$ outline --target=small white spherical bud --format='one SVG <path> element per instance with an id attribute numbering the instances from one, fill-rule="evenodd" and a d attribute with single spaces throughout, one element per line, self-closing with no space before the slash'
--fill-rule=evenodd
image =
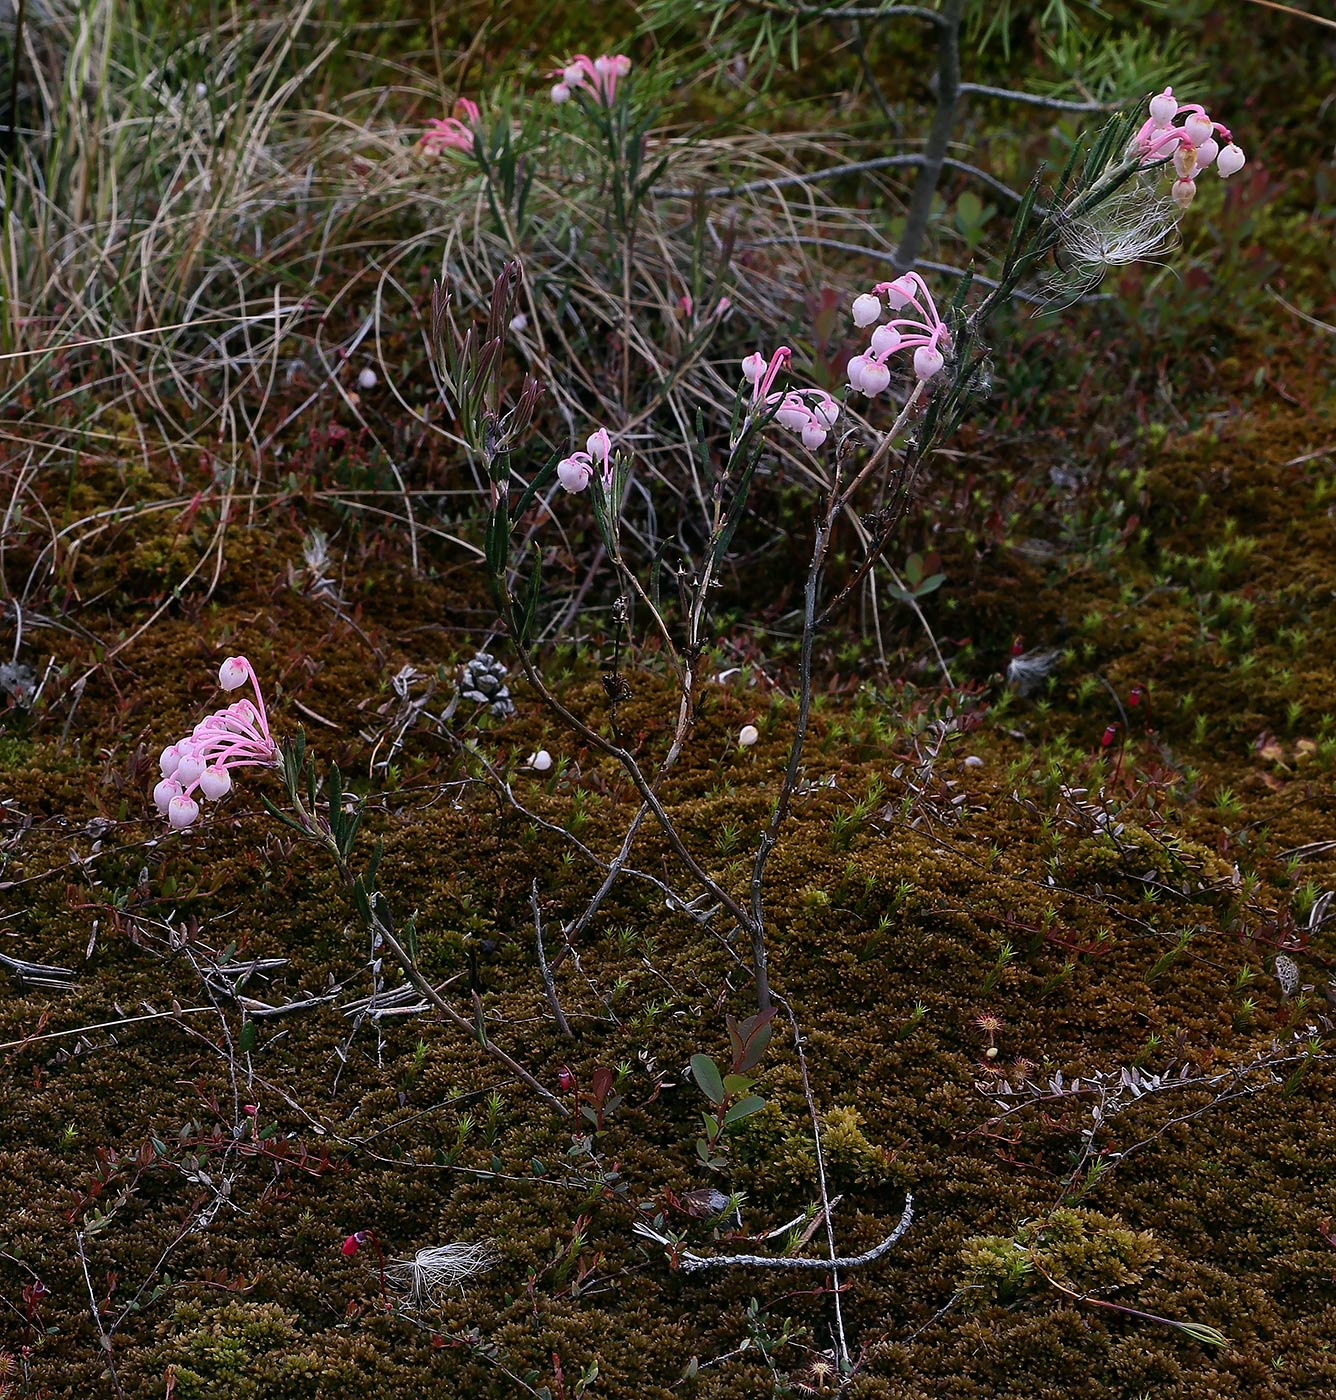
<path id="1" fill-rule="evenodd" d="M 564 83 L 557 83 L 550 89 L 550 98 L 554 104 L 561 104 L 566 102 L 570 99 L 571 93 L 571 87 Z"/>
<path id="2" fill-rule="evenodd" d="M 168 808 L 167 814 L 171 827 L 178 829 L 183 829 L 189 826 L 196 820 L 199 811 L 198 804 L 192 799 L 182 794 L 171 798 Z"/>
<path id="3" fill-rule="evenodd" d="M 553 759 L 549 752 L 544 749 L 540 749 L 531 755 L 528 760 L 528 766 L 536 772 L 545 773 L 553 767 Z"/>
<path id="4" fill-rule="evenodd" d="M 944 358 L 935 346 L 926 345 L 918 347 L 915 351 L 913 362 L 916 376 L 923 381 L 930 379 L 940 372 L 944 365 Z"/>
<path id="5" fill-rule="evenodd" d="M 1172 93 L 1172 88 L 1167 87 L 1164 91 L 1151 99 L 1149 107 L 1151 118 L 1157 128 L 1166 128 L 1171 124 L 1178 110 L 1178 104 Z"/>
<path id="6" fill-rule="evenodd" d="M 180 759 L 180 755 L 177 745 L 173 744 L 164 748 L 160 756 L 160 770 L 163 778 L 171 778 L 175 773 Z"/>
<path id="7" fill-rule="evenodd" d="M 738 745 L 744 748 L 753 746 L 758 742 L 760 735 L 756 726 L 749 724 L 742 727 L 738 736 Z"/>
<path id="8" fill-rule="evenodd" d="M 211 800 L 218 800 L 227 794 L 232 788 L 232 779 L 227 769 L 214 764 L 204 769 L 199 778 L 199 787 L 204 796 Z"/>
<path id="9" fill-rule="evenodd" d="M 969 755 L 963 761 L 965 767 L 972 768 L 978 768 L 984 766 L 984 762 L 983 758 L 977 755 Z"/>
<path id="10" fill-rule="evenodd" d="M 378 377 L 374 369 L 367 367 L 361 370 L 358 376 L 358 387 L 362 390 L 369 390 L 375 387 L 378 381 Z"/>
<path id="11" fill-rule="evenodd" d="M 998 1057 L 999 1051 L 996 1046 L 989 1046 L 985 1052 L 985 1057 L 989 1060 L 993 1060 Z"/>
<path id="12" fill-rule="evenodd" d="M 244 684 L 248 678 L 249 672 L 248 665 L 242 657 L 230 657 L 222 663 L 219 673 L 219 683 L 221 688 L 226 691 L 234 690 Z"/>
<path id="13" fill-rule="evenodd" d="M 855 298 L 852 307 L 853 318 L 855 325 L 861 328 L 868 326 L 878 320 L 882 313 L 882 306 L 879 298 L 869 293 L 864 293 Z"/>
<path id="14" fill-rule="evenodd" d="M 586 74 L 583 68 L 577 64 L 571 64 L 564 69 L 562 75 L 562 83 L 571 88 L 577 87 L 584 82 Z"/>
<path id="15" fill-rule="evenodd" d="M 519 312 L 511 318 L 508 324 L 511 331 L 518 333 L 527 329 L 528 323 L 528 316 L 523 312 Z"/>
<path id="16" fill-rule="evenodd" d="M 1221 177 L 1227 178 L 1236 173 L 1244 166 L 1246 159 L 1244 151 L 1232 142 L 1221 150 L 1216 162 L 1216 166 Z"/>
<path id="17" fill-rule="evenodd" d="M 167 816 L 169 805 L 172 799 L 181 795 L 183 790 L 181 784 L 171 777 L 166 777 L 157 784 L 153 791 L 153 799 L 159 811 L 163 816 Z"/>

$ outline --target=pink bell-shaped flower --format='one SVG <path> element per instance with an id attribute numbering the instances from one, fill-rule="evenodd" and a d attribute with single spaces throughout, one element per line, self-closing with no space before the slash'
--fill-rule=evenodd
<path id="1" fill-rule="evenodd" d="M 1159 128 L 1166 128 L 1171 125 L 1178 110 L 1178 104 L 1173 95 L 1172 87 L 1166 87 L 1163 92 L 1153 97 L 1149 103 L 1150 116 L 1155 126 Z"/>
<path id="2" fill-rule="evenodd" d="M 1221 150 L 1216 161 L 1216 167 L 1221 178 L 1227 178 L 1236 173 L 1246 164 L 1246 157 L 1242 149 L 1232 142 Z"/>
<path id="3" fill-rule="evenodd" d="M 935 345 L 922 345 L 915 350 L 913 360 L 915 374 L 922 381 L 927 381 L 940 372 L 944 365 L 944 357 Z"/>
<path id="4" fill-rule="evenodd" d="M 167 814 L 170 825 L 176 829 L 183 829 L 189 826 L 197 819 L 199 812 L 198 804 L 190 797 L 183 795 L 178 795 L 171 798 L 168 807 Z"/>
<path id="5" fill-rule="evenodd" d="M 204 769 L 199 778 L 199 787 L 204 796 L 211 800 L 218 800 L 227 794 L 232 788 L 232 779 L 227 769 L 216 764 Z"/>
<path id="6" fill-rule="evenodd" d="M 249 674 L 249 668 L 244 658 L 234 656 L 226 659 L 220 667 L 219 676 L 219 686 L 226 691 L 235 690 L 245 683 Z"/>
<path id="7" fill-rule="evenodd" d="M 856 326 L 863 328 L 877 321 L 882 313 L 882 307 L 880 299 L 870 293 L 863 293 L 855 298 L 852 307 L 853 320 Z"/>

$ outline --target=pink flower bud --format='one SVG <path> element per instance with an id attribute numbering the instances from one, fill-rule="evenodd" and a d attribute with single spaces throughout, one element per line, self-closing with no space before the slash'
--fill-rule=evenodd
<path id="1" fill-rule="evenodd" d="M 882 306 L 879 298 L 869 293 L 865 293 L 856 297 L 852 305 L 852 312 L 855 325 L 861 328 L 868 326 L 878 320 L 882 313 Z"/>
<path id="2" fill-rule="evenodd" d="M 161 815 L 166 816 L 172 799 L 181 795 L 183 791 L 181 784 L 171 777 L 164 777 L 155 787 L 153 791 L 153 799 Z"/>
<path id="3" fill-rule="evenodd" d="M 587 439 L 587 451 L 593 462 L 602 464 L 606 464 L 610 455 L 611 447 L 609 434 L 605 428 L 600 428 Z"/>
<path id="4" fill-rule="evenodd" d="M 808 449 L 814 451 L 820 448 L 824 443 L 828 434 L 826 428 L 813 418 L 808 420 L 801 431 L 802 441 Z"/>
<path id="5" fill-rule="evenodd" d="M 173 744 L 164 748 L 160 756 L 160 769 L 162 777 L 169 778 L 173 776 L 179 763 L 180 755 L 177 745 Z"/>
<path id="6" fill-rule="evenodd" d="M 197 818 L 199 811 L 198 804 L 192 799 L 184 795 L 178 795 L 171 798 L 168 808 L 167 814 L 171 827 L 178 829 L 183 829 L 191 825 Z"/>
<path id="7" fill-rule="evenodd" d="M 230 657 L 222 663 L 219 673 L 219 683 L 221 688 L 227 691 L 233 690 L 244 684 L 248 678 L 249 672 L 248 664 L 243 657 Z"/>
<path id="8" fill-rule="evenodd" d="M 742 372 L 744 379 L 753 384 L 757 383 L 767 367 L 767 361 L 761 353 L 757 352 L 746 357 L 741 363 Z"/>
<path id="9" fill-rule="evenodd" d="M 600 76 L 606 76 L 611 73 L 615 73 L 614 61 L 612 57 L 607 55 L 602 55 L 593 61 L 595 70 Z"/>
<path id="10" fill-rule="evenodd" d="M 1220 149 L 1217 141 L 1213 137 L 1206 140 L 1196 147 L 1196 154 L 1199 168 L 1203 169 L 1209 167 L 1216 158 Z"/>
<path id="11" fill-rule="evenodd" d="M 1202 113 L 1193 113 L 1187 119 L 1184 126 L 1184 131 L 1188 139 L 1194 147 L 1199 145 L 1213 135 L 1214 125 L 1210 118 Z"/>
<path id="12" fill-rule="evenodd" d="M 205 768 L 205 762 L 193 753 L 187 752 L 181 756 L 174 777 L 184 786 L 189 786 L 197 781 Z"/>
<path id="13" fill-rule="evenodd" d="M 886 366 L 873 360 L 865 360 L 861 372 L 861 384 L 856 386 L 868 397 L 875 396 L 886 389 L 890 381 L 890 371 Z"/>
<path id="14" fill-rule="evenodd" d="M 567 102 L 571 96 L 571 88 L 565 82 L 554 84 L 550 91 L 550 98 L 554 104 L 561 104 Z"/>
<path id="15" fill-rule="evenodd" d="M 934 345 L 924 345 L 918 347 L 915 351 L 913 359 L 915 374 L 922 381 L 927 381 L 940 372 L 944 365 L 944 358 Z"/>
<path id="16" fill-rule="evenodd" d="M 915 285 L 909 276 L 905 274 L 895 279 L 888 287 L 886 291 L 887 303 L 892 311 L 901 309 L 913 299 L 916 289 Z"/>
<path id="17" fill-rule="evenodd" d="M 346 1237 L 341 1246 L 341 1251 L 344 1256 L 349 1258 L 355 1256 L 364 1240 L 365 1236 L 363 1232 L 357 1232 Z"/>
<path id="18" fill-rule="evenodd" d="M 775 414 L 776 420 L 784 427 L 795 432 L 801 432 L 807 426 L 811 416 L 809 411 L 801 401 L 786 400 Z"/>
<path id="19" fill-rule="evenodd" d="M 204 796 L 211 800 L 218 800 L 227 794 L 232 788 L 232 779 L 227 769 L 217 765 L 205 767 L 199 778 L 199 787 Z"/>
<path id="20" fill-rule="evenodd" d="M 632 61 L 627 55 L 615 55 L 612 60 L 614 71 L 618 77 L 624 77 L 628 75 L 632 68 Z"/>
<path id="21" fill-rule="evenodd" d="M 1194 199 L 1196 191 L 1195 183 L 1190 179 L 1178 179 L 1173 182 L 1171 190 L 1171 197 L 1176 206 L 1182 210 L 1186 210 Z"/>
<path id="22" fill-rule="evenodd" d="M 560 483 L 566 490 L 575 493 L 582 491 L 588 486 L 591 475 L 591 467 L 583 453 L 563 460 L 559 462 L 557 472 Z"/>
<path id="23" fill-rule="evenodd" d="M 887 324 L 876 328 L 873 332 L 871 340 L 871 349 L 878 356 L 883 358 L 888 355 L 894 353 L 899 347 L 902 337 L 898 329 Z"/>
<path id="24" fill-rule="evenodd" d="M 866 392 L 863 387 L 862 377 L 865 368 L 869 362 L 863 355 L 855 355 L 849 360 L 846 372 L 850 388 L 858 392 Z"/>
<path id="25" fill-rule="evenodd" d="M 1226 178 L 1236 173 L 1244 166 L 1246 159 L 1244 151 L 1232 142 L 1220 151 L 1216 164 L 1217 169 L 1221 177 Z"/>
<path id="26" fill-rule="evenodd" d="M 1173 95 L 1171 87 L 1166 87 L 1164 91 L 1151 99 L 1149 108 L 1151 118 L 1156 127 L 1165 128 L 1171 124 L 1178 111 L 1178 104 Z"/>
<path id="27" fill-rule="evenodd" d="M 586 74 L 579 64 L 570 64 L 562 71 L 562 83 L 569 88 L 574 88 L 579 86 L 584 82 Z"/>
<path id="28" fill-rule="evenodd" d="M 840 409 L 838 404 L 828 395 L 815 405 L 813 412 L 817 419 L 827 428 L 833 428 L 838 419 Z"/>

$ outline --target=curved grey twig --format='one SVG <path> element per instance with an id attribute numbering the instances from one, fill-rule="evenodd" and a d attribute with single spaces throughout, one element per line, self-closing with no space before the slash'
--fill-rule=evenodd
<path id="1" fill-rule="evenodd" d="M 684 1251 L 677 1262 L 684 1272 L 694 1272 L 710 1268 L 729 1267 L 755 1267 L 785 1269 L 814 1270 L 849 1269 L 872 1263 L 888 1252 L 908 1230 L 913 1220 L 913 1196 L 911 1192 L 907 1197 L 902 1217 L 893 1231 L 879 1243 L 862 1254 L 845 1258 L 820 1258 L 747 1255 L 731 1255 L 707 1257 Z"/>

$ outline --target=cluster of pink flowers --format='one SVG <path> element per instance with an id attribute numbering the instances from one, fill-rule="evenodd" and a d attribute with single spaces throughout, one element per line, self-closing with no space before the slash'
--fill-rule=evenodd
<path id="1" fill-rule="evenodd" d="M 558 80 L 549 93 L 554 103 L 565 103 L 576 91 L 587 89 L 605 106 L 612 106 L 618 79 L 626 77 L 631 72 L 632 60 L 624 55 L 602 55 L 594 60 L 583 54 L 578 54 L 551 72 Z"/>
<path id="2" fill-rule="evenodd" d="M 432 119 L 427 124 L 427 128 L 419 142 L 427 154 L 438 155 L 448 149 L 456 149 L 471 154 L 474 148 L 474 133 L 478 125 L 480 113 L 477 104 L 462 96 L 455 104 L 451 117 Z"/>
<path id="3" fill-rule="evenodd" d="M 915 315 L 895 317 L 875 327 L 868 350 L 851 358 L 847 370 L 850 388 L 871 397 L 884 391 L 890 382 L 890 372 L 885 362 L 892 355 L 912 348 L 914 373 L 922 381 L 928 381 L 941 371 L 945 362 L 944 352 L 950 349 L 950 335 L 923 280 L 917 273 L 909 272 L 888 283 L 877 284 L 872 290 L 856 297 L 851 308 L 855 324 L 861 329 L 878 322 L 886 309 L 895 312 L 910 308 Z"/>
<path id="4" fill-rule="evenodd" d="M 164 749 L 160 757 L 161 781 L 154 787 L 154 803 L 174 828 L 186 828 L 196 820 L 200 808 L 192 795 L 197 789 L 205 799 L 216 800 L 226 795 L 232 788 L 231 768 L 246 766 L 274 766 L 279 762 L 278 748 L 270 732 L 260 688 L 251 663 L 243 655 L 226 659 L 219 670 L 219 685 L 229 692 L 250 681 L 254 689 L 255 703 L 243 698 L 214 712 L 198 723 L 190 735 Z"/>
<path id="5" fill-rule="evenodd" d="M 839 406 L 827 392 L 816 390 L 791 390 L 771 393 L 774 383 L 780 372 L 788 368 L 793 352 L 786 346 L 780 346 L 767 361 L 759 351 L 745 358 L 741 365 L 743 376 L 752 386 L 752 407 L 775 407 L 775 419 L 785 428 L 801 436 L 804 445 L 811 450 L 820 448 L 839 417 Z"/>
<path id="6" fill-rule="evenodd" d="M 1242 168 L 1246 161 L 1245 153 L 1233 141 L 1228 128 L 1212 120 L 1200 104 L 1180 104 L 1174 96 L 1171 88 L 1151 98 L 1149 105 L 1150 116 L 1133 138 L 1132 151 L 1143 164 L 1151 164 L 1171 156 L 1176 177 L 1171 192 L 1175 203 L 1185 210 L 1194 198 L 1196 177 L 1214 163 L 1220 176 L 1226 179 Z"/>
<path id="7" fill-rule="evenodd" d="M 605 490 L 611 487 L 613 476 L 610 436 L 605 428 L 600 428 L 587 438 L 587 451 L 576 451 L 558 463 L 557 473 L 560 483 L 569 492 L 581 492 L 588 486 L 596 465 L 601 468 L 602 482 Z"/>

